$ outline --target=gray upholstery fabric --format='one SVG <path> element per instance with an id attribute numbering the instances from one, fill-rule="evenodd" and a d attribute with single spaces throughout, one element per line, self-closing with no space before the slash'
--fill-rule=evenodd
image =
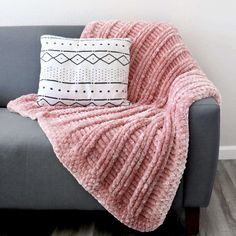
<path id="1" fill-rule="evenodd" d="M 62 165 L 55 156 L 51 145 L 36 121 L 31 120 L 14 113 L 10 113 L 6 108 L 0 108 L 0 196 L 0 208 L 41 209 L 72 209 L 95 210 L 99 210 L 103 209 L 99 203 L 83 189 L 66 169 Z"/>
<path id="2" fill-rule="evenodd" d="M 220 126 L 220 108 L 216 102 L 212 97 L 207 99 L 203 99 L 193 104 L 190 109 L 189 120 L 190 138 L 188 158 L 184 178 L 184 207 L 206 207 L 209 202 L 212 190 L 218 159 L 219 148 Z"/>
<path id="3" fill-rule="evenodd" d="M 37 92 L 39 80 L 40 66 L 40 62 L 39 58 L 40 52 L 40 36 L 44 34 L 50 34 L 67 37 L 79 37 L 84 27 L 85 26 L 36 26 L 38 27 L 30 26 L 23 27 L 0 27 L 0 107 L 4 107 L 9 101 L 22 95 Z"/>
<path id="4" fill-rule="evenodd" d="M 103 209 L 98 202 L 91 197 L 76 181 L 57 159 L 48 140 L 36 122 L 31 120 L 9 112 L 4 108 L 0 108 L 0 208 L 35 209 L 68 209 L 101 210 Z M 173 203 L 172 207 L 176 208 L 185 207 L 203 207 L 208 205 L 217 164 L 219 144 L 219 132 L 220 112 L 219 107 L 211 97 L 194 103 L 190 109 L 190 113 L 189 117 L 190 123 L 190 144 L 186 170 Z M 37 92 L 40 66 L 39 62 L 40 44 L 39 38 L 43 34 L 51 34 L 68 37 L 79 37 L 84 26 L 34 26 L 30 27 L 0 27 L 0 107 L 5 107 L 10 100 L 25 94 Z"/>

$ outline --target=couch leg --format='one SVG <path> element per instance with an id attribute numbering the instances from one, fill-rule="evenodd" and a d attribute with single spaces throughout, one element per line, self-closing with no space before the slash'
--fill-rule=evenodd
<path id="1" fill-rule="evenodd" d="M 199 232 L 199 226 L 200 212 L 200 208 L 198 207 L 189 207 L 185 208 L 185 213 L 186 231 L 188 236 L 191 235 L 197 235 Z"/>

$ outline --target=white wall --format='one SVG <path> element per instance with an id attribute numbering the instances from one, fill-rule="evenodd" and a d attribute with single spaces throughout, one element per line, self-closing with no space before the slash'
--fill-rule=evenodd
<path id="1" fill-rule="evenodd" d="M 191 51 L 209 77 L 220 90 L 223 98 L 222 119 L 221 144 L 231 146 L 236 144 L 236 0 L 143 0 L 42 0 L 0 0 L 0 25 L 45 25 L 60 24 L 64 25 L 77 24 L 85 24 L 92 20 L 101 19 L 112 19 L 135 20 L 141 19 L 155 21 L 165 21 L 173 23 L 178 27 Z"/>

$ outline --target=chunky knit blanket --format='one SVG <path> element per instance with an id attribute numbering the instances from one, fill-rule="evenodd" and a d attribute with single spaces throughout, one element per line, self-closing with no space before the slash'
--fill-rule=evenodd
<path id="1" fill-rule="evenodd" d="M 134 229 L 141 231 L 152 231 L 162 224 L 174 198 L 185 167 L 189 141 L 188 118 L 189 107 L 195 101 L 207 97 L 213 97 L 219 102 L 219 95 L 217 90 L 200 69 L 196 62 L 192 58 L 181 37 L 175 28 L 167 24 L 138 22 L 128 23 L 118 21 L 89 23 L 81 36 L 87 38 L 93 37 L 104 38 L 128 37 L 132 40 L 130 72 L 129 76 L 128 97 L 133 105 L 108 108 L 104 107 L 38 107 L 35 102 L 36 94 L 25 95 L 9 103 L 7 108 L 31 119 L 36 119 L 50 141 L 57 157 L 83 187 L 92 195 L 112 214 L 121 222 Z"/>

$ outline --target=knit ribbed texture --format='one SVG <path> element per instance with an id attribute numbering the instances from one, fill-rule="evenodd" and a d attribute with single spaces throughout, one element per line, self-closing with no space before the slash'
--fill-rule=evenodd
<path id="1" fill-rule="evenodd" d="M 127 37 L 132 39 L 131 58 L 128 95 L 129 99 L 133 104 L 129 106 L 108 108 L 104 107 L 38 107 L 35 102 L 36 98 L 35 94 L 23 96 L 9 103 L 8 108 L 25 116 L 36 119 L 49 139 L 58 158 L 84 188 L 90 193 L 112 214 L 121 222 L 134 229 L 141 231 L 152 231 L 162 224 L 174 198 L 184 170 L 187 156 L 189 135 L 188 126 L 188 113 L 190 105 L 195 101 L 203 98 L 212 96 L 219 102 L 219 94 L 214 86 L 206 77 L 189 53 L 176 29 L 168 24 L 160 23 L 153 24 L 142 22 L 128 23 L 117 21 L 109 22 L 93 22 L 86 27 L 82 35 L 85 38 L 93 37 L 100 38 L 117 38 Z"/>

